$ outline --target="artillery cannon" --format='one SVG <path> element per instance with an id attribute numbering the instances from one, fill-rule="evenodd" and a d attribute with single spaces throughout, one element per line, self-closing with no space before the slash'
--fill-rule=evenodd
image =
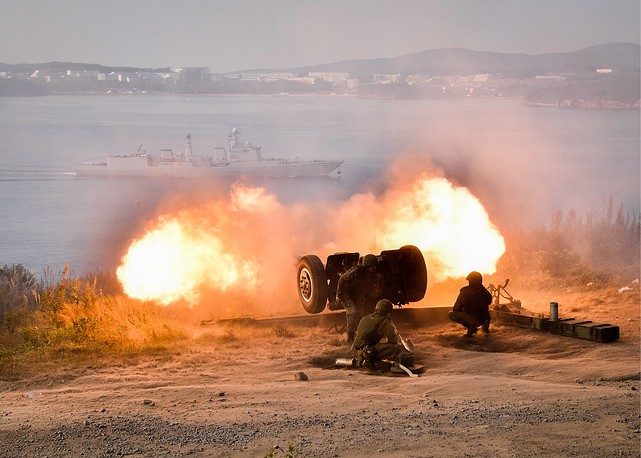
<path id="1" fill-rule="evenodd" d="M 339 277 L 350 268 L 358 263 L 361 257 L 358 252 L 342 252 L 329 255 L 324 265 L 317 255 L 307 255 L 300 258 L 297 269 L 298 293 L 301 304 L 308 313 L 314 314 L 322 312 L 326 307 L 330 310 L 338 310 L 343 308 L 336 298 Z M 407 245 L 395 250 L 385 250 L 376 256 L 378 263 L 375 271 L 383 277 L 382 295 L 398 306 L 423 300 L 427 289 L 427 269 L 423 255 L 417 247 L 412 245 Z"/>

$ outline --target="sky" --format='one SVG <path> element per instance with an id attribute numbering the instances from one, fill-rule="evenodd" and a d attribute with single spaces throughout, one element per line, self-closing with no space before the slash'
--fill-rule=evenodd
<path id="1" fill-rule="evenodd" d="M 0 62 L 11 64 L 61 61 L 147 68 L 192 66 L 207 67 L 215 73 L 254 69 L 282 69 L 354 59 L 394 57 L 432 49 L 459 47 L 480 51 L 537 54 L 572 51 L 607 42 L 640 43 L 640 0 L 105 0 L 0 0 Z"/>

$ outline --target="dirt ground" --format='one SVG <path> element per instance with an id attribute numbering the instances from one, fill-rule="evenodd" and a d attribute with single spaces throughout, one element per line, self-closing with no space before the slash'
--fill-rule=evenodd
<path id="1" fill-rule="evenodd" d="M 350 356 L 344 336 L 320 327 L 280 326 L 260 328 L 239 325 L 230 327 L 207 326 L 195 329 L 193 342 L 179 352 L 147 356 L 134 361 L 105 364 L 71 363 L 50 367 L 35 377 L 0 382 L 0 455 L 6 457 L 227 456 L 382 456 L 415 457 L 486 456 L 499 457 L 567 457 L 640 456 L 640 303 L 638 290 L 621 293 L 611 290 L 561 296 L 561 309 L 578 318 L 620 326 L 621 338 L 614 343 L 599 343 L 495 324 L 489 334 L 464 339 L 461 327 L 443 321 L 419 328 L 405 327 L 398 329 L 417 346 L 417 361 L 426 366 L 419 378 L 333 366 L 334 358 Z M 532 308 L 543 307 L 545 300 L 531 300 Z M 302 371 L 308 380 L 298 379 Z"/>

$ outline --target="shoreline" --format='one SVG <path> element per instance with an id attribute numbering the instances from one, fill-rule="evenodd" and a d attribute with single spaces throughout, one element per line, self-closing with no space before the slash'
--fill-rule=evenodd
<path id="1" fill-rule="evenodd" d="M 485 101 L 494 100 L 507 100 L 520 101 L 520 105 L 537 108 L 553 108 L 576 111 L 597 111 L 608 112 L 637 111 L 641 110 L 641 105 L 639 101 L 634 104 L 626 104 L 618 101 L 588 100 L 582 100 L 577 104 L 567 101 L 562 105 L 558 102 L 528 102 L 524 96 L 492 96 L 421 98 L 401 98 L 381 96 L 368 96 L 346 93 L 277 93 L 271 94 L 239 93 L 204 93 L 139 93 L 65 93 L 22 95 L 2 95 L 0 99 L 7 98 L 14 98 L 61 97 L 162 97 L 189 98 L 220 98 L 243 97 L 272 98 L 350 98 L 364 100 L 379 100 L 405 102 L 430 101 L 446 101 L 481 100 Z"/>

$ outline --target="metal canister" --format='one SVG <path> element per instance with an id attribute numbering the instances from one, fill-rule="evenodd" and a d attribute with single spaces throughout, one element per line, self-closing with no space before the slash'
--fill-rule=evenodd
<path id="1" fill-rule="evenodd" d="M 348 366 L 355 367 L 357 362 L 356 358 L 337 358 L 335 362 L 336 367 L 337 366 Z"/>
<path id="2" fill-rule="evenodd" d="M 558 302 L 550 302 L 550 316 L 549 320 L 552 321 L 558 321 Z"/>

